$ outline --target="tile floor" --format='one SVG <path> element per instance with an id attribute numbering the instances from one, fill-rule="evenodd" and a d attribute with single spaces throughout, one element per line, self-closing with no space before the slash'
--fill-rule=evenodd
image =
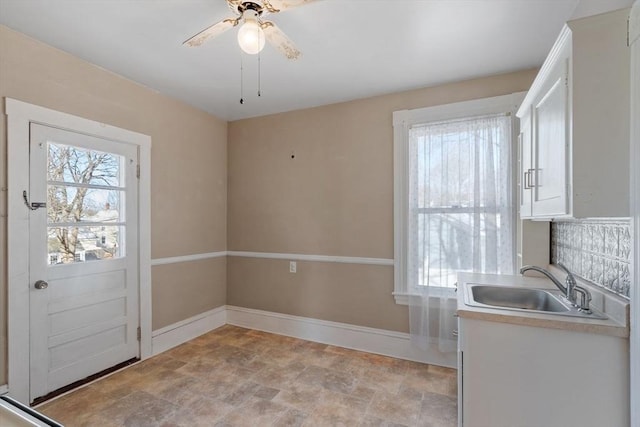
<path id="1" fill-rule="evenodd" d="M 453 426 L 457 425 L 456 376 L 455 370 L 396 359 L 227 325 L 182 345 L 45 404 L 37 409 L 68 426 L 163 426 L 350 426 Z"/>

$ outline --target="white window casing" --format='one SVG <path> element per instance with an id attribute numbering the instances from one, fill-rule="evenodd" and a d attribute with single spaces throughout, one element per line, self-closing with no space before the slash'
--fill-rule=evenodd
<path id="1" fill-rule="evenodd" d="M 411 126 L 478 116 L 505 113 L 510 115 L 512 122 L 511 130 L 512 162 L 511 185 L 513 201 L 516 197 L 515 179 L 516 151 L 515 142 L 517 141 L 518 127 L 515 113 L 526 93 L 522 92 L 507 95 L 410 110 L 397 111 L 393 113 L 394 143 L 394 287 L 393 293 L 396 303 L 407 305 L 408 301 L 409 290 L 407 277 L 408 273 L 407 249 L 408 245 L 409 187 L 409 134 Z M 512 217 L 515 222 L 515 209 Z"/>

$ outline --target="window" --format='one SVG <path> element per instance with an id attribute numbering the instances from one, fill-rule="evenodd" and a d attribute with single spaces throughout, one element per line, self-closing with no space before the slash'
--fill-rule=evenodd
<path id="1" fill-rule="evenodd" d="M 440 288 L 444 292 L 455 287 L 456 272 L 512 273 L 515 263 L 515 215 L 513 165 L 515 147 L 513 143 L 513 115 L 522 94 L 505 96 L 421 109 L 394 112 L 394 157 L 395 285 L 394 294 L 398 303 L 406 303 L 407 295 L 415 293 L 422 287 Z"/>
<path id="2" fill-rule="evenodd" d="M 49 259 L 49 265 L 116 258 L 124 256 L 123 246 L 121 241 L 125 233 L 124 210 L 124 156 L 57 143 L 49 142 L 47 156 L 47 224 Z"/>

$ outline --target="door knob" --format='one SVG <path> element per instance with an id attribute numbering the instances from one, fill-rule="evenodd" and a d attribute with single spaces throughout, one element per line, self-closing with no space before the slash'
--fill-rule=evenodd
<path id="1" fill-rule="evenodd" d="M 48 283 L 46 281 L 42 280 L 39 280 L 35 282 L 34 287 L 39 290 L 42 290 L 47 288 L 48 287 Z"/>

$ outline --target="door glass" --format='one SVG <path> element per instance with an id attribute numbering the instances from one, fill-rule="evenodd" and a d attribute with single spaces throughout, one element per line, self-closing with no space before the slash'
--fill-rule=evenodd
<path id="1" fill-rule="evenodd" d="M 76 187 L 48 184 L 48 202 L 47 207 L 49 223 L 101 222 L 118 222 L 120 219 L 120 199 L 124 197 L 124 191 L 81 187 Z"/>
<path id="2" fill-rule="evenodd" d="M 124 256 L 125 219 L 124 156 L 49 142 L 48 149 L 47 224 L 48 251 L 47 264 L 52 265 L 110 259 Z"/>
<path id="3" fill-rule="evenodd" d="M 122 157 L 116 154 L 100 152 L 67 145 L 52 143 L 48 143 L 48 181 L 109 186 L 114 187 L 123 186 L 121 182 L 121 167 Z"/>

